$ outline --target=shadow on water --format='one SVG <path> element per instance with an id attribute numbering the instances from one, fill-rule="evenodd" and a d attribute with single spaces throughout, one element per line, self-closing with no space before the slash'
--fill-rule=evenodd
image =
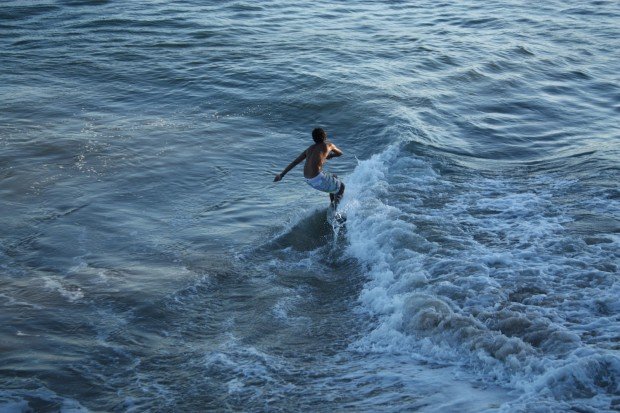
<path id="1" fill-rule="evenodd" d="M 327 210 L 323 209 L 319 209 L 314 211 L 308 216 L 301 219 L 285 232 L 264 245 L 263 248 L 269 250 L 291 248 L 297 251 L 310 251 L 326 245 L 334 239 L 334 230 L 327 217 Z"/>

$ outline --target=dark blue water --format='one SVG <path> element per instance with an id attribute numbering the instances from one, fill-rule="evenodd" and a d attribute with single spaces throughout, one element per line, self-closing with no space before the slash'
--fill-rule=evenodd
<path id="1" fill-rule="evenodd" d="M 0 412 L 175 411 L 233 411 L 610 412 L 620 410 L 620 166 L 620 54 L 620 5 L 614 1 L 522 3 L 352 2 L 135 2 L 59 1 L 5 1 L 0 6 Z M 273 178 L 308 145 L 315 126 L 323 126 L 345 155 L 326 164 L 348 185 L 341 207 L 348 219 L 343 227 L 332 226 L 326 213 L 328 198 L 305 184 L 299 167 L 275 185 Z"/>

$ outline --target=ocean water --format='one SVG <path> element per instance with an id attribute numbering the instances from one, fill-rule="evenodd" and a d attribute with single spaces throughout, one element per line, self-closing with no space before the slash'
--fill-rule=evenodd
<path id="1" fill-rule="evenodd" d="M 0 412 L 136 412 L 227 411 L 262 412 L 620 412 L 620 5 L 617 1 L 475 2 L 387 1 L 190 1 L 20 0 L 0 3 Z M 327 218 L 328 197 L 305 185 L 300 166 L 276 184 L 272 178 L 308 145 L 315 126 L 323 126 L 345 156 L 329 161 L 326 168 L 344 178 L 347 189 L 340 208 L 348 216 L 344 227 L 332 226 Z"/>

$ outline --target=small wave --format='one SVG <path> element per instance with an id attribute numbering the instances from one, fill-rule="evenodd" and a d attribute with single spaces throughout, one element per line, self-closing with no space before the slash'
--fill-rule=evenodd
<path id="1" fill-rule="evenodd" d="M 442 176 L 427 159 L 411 157 L 406 145 L 396 145 L 360 163 L 348 179 L 348 192 L 343 202 L 348 214 L 347 253 L 367 265 L 367 281 L 359 298 L 360 305 L 378 319 L 377 327 L 354 345 L 360 349 L 401 353 L 407 352 L 432 362 L 462 365 L 485 378 L 520 389 L 529 407 L 534 399 L 552 403 L 579 404 L 578 399 L 593 398 L 608 406 L 613 395 L 617 393 L 617 360 L 608 350 L 609 343 L 605 331 L 618 331 L 617 322 L 590 310 L 593 301 L 580 290 L 585 287 L 606 303 L 615 294 L 607 288 L 612 282 L 610 273 L 593 270 L 592 266 L 612 260 L 613 237 L 604 236 L 610 242 L 586 244 L 565 229 L 571 221 L 570 211 L 557 203 L 576 182 L 552 180 L 542 171 L 538 177 L 498 176 L 486 178 L 472 171 L 460 171 L 469 178 L 455 180 Z M 585 345 L 581 330 L 572 324 L 577 313 L 582 321 L 597 322 L 598 340 Z M 582 372 L 572 376 L 565 360 L 573 360 Z M 533 383 L 555 383 L 556 390 L 543 391 Z M 587 360 L 583 359 L 587 347 L 593 345 Z"/>
<path id="2" fill-rule="evenodd" d="M 67 6 L 98 6 L 108 4 L 112 3 L 111 2 L 111 0 L 60 0 L 60 3 Z"/>
<path id="3" fill-rule="evenodd" d="M 333 239 L 334 230 L 327 219 L 327 213 L 325 209 L 319 208 L 308 212 L 304 211 L 292 217 L 289 224 L 286 224 L 282 232 L 274 236 L 265 244 L 261 247 L 270 249 L 274 248 L 281 249 L 291 248 L 297 251 L 311 251 L 326 245 Z"/>
<path id="4" fill-rule="evenodd" d="M 0 20 L 25 20 L 34 18 L 39 15 L 51 13 L 59 10 L 59 7 L 54 5 L 44 5 L 20 6 L 3 6 L 0 12 Z"/>
<path id="5" fill-rule="evenodd" d="M 484 18 L 479 18 L 465 19 L 461 22 L 460 22 L 459 26 L 465 27 L 488 28 L 501 28 L 503 25 L 502 20 L 494 17 L 488 17 Z"/>
<path id="6" fill-rule="evenodd" d="M 5 413 L 23 413 L 35 411 L 56 411 L 70 413 L 87 413 L 91 411 L 80 404 L 77 400 L 61 396 L 46 388 L 42 387 L 37 389 L 25 389 L 4 390 L 0 391 L 0 412 Z"/>
<path id="7" fill-rule="evenodd" d="M 123 33 L 137 29 L 141 30 L 136 33 L 144 33 L 142 29 L 150 29 L 154 30 L 154 34 L 159 34 L 164 35 L 166 29 L 197 29 L 201 27 L 183 19 L 161 19 L 157 18 L 151 19 L 138 19 L 116 18 L 103 18 L 86 21 L 84 21 L 68 26 L 72 29 L 122 29 Z"/>

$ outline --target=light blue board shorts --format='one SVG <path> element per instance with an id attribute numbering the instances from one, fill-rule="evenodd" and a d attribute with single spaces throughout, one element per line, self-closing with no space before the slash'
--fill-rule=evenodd
<path id="1" fill-rule="evenodd" d="M 305 179 L 306 183 L 315 189 L 324 192 L 332 193 L 336 193 L 341 189 L 342 183 L 337 177 L 337 176 L 328 172 L 322 171 L 317 175 L 313 178 L 309 179 Z"/>

